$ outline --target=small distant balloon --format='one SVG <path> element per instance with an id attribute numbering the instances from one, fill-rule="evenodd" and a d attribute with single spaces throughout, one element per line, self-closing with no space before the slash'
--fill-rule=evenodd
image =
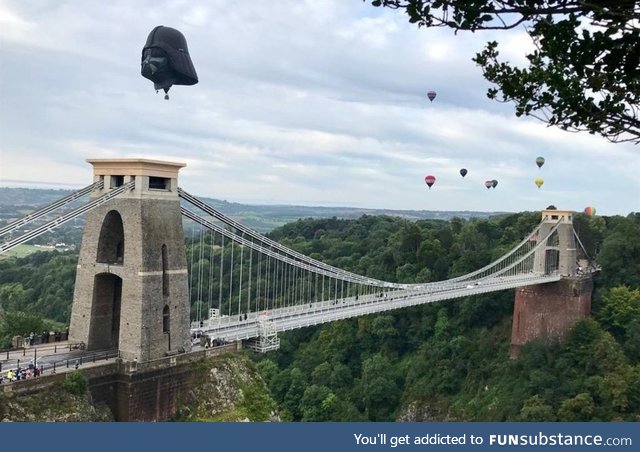
<path id="1" fill-rule="evenodd" d="M 425 178 L 425 182 L 428 186 L 430 190 L 432 186 L 433 186 L 436 180 L 436 178 L 432 175 L 427 175 Z"/>
<path id="2" fill-rule="evenodd" d="M 542 178 L 538 177 L 539 178 L 536 178 L 534 182 L 535 182 L 536 186 L 539 188 L 544 184 L 544 180 Z"/>
<path id="3" fill-rule="evenodd" d="M 498 181 L 497 180 L 493 180 L 491 181 L 492 183 L 492 188 L 494 188 L 498 185 Z"/>
<path id="4" fill-rule="evenodd" d="M 435 98 L 436 98 L 437 94 L 435 91 L 428 91 L 427 94 L 427 96 L 432 103 Z"/>
<path id="5" fill-rule="evenodd" d="M 589 206 L 584 209 L 584 213 L 589 217 L 594 216 L 596 213 L 596 209 L 593 207 Z"/>
<path id="6" fill-rule="evenodd" d="M 488 180 L 484 182 L 485 187 L 488 189 L 492 188 L 493 186 L 493 180 Z"/>
<path id="7" fill-rule="evenodd" d="M 153 82 L 156 91 L 163 89 L 165 93 L 165 99 L 169 99 L 168 92 L 172 85 L 193 85 L 198 83 L 198 77 L 189 54 L 185 37 L 181 32 L 173 28 L 162 26 L 156 26 L 150 33 L 142 50 L 141 65 L 141 75 Z"/>
<path id="8" fill-rule="evenodd" d="M 545 160 L 542 156 L 538 156 L 535 161 L 538 167 L 540 168 L 544 165 L 545 161 Z"/>
<path id="9" fill-rule="evenodd" d="M 461 171 L 459 171 L 462 177 L 465 177 L 468 171 L 466 170 L 468 169 L 463 168 L 461 169 L 459 170 Z"/>

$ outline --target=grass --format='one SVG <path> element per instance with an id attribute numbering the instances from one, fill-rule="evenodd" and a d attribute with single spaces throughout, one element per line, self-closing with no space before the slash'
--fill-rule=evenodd
<path id="1" fill-rule="evenodd" d="M 21 244 L 1 255 L 0 254 L 0 259 L 12 257 L 22 258 L 39 251 L 52 251 L 55 249 L 53 248 L 36 247 L 35 245 Z"/>

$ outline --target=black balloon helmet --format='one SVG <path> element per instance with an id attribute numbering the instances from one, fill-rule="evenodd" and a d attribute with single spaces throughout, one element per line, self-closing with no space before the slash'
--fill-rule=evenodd
<path id="1" fill-rule="evenodd" d="M 162 26 L 157 26 L 150 33 L 142 51 L 141 66 L 141 74 L 146 78 L 154 82 L 155 90 L 163 89 L 165 93 L 165 99 L 168 99 L 168 91 L 172 85 L 193 85 L 198 83 L 198 78 L 189 54 L 186 39 L 181 32 L 173 28 Z"/>

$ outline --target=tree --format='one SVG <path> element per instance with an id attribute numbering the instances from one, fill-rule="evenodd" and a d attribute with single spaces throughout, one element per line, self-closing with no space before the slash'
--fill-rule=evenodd
<path id="1" fill-rule="evenodd" d="M 526 55 L 529 67 L 521 68 L 499 60 L 498 42 L 492 41 L 473 59 L 482 69 L 485 78 L 497 86 L 487 91 L 488 98 L 506 102 L 515 102 L 517 116 L 528 115 L 566 130 L 599 134 L 613 142 L 631 141 L 640 144 L 640 118 L 638 108 L 640 93 L 640 80 L 638 76 L 640 61 L 640 6 L 633 0 L 474 0 L 372 0 L 372 5 L 406 10 L 410 22 L 426 27 L 446 26 L 458 31 L 507 30 L 523 26 L 535 44 L 535 51 Z"/>
<path id="2" fill-rule="evenodd" d="M 640 287 L 640 261 L 637 257 L 640 253 L 640 224 L 632 213 L 627 218 L 621 217 L 612 218 L 608 223 L 613 223 L 611 230 L 604 238 L 600 252 L 595 259 L 602 267 L 602 276 L 601 285 L 606 286 L 626 285 L 632 287 Z"/>
<path id="3" fill-rule="evenodd" d="M 536 395 L 526 400 L 520 413 L 520 418 L 522 421 L 533 422 L 551 422 L 556 420 L 556 418 L 552 407 L 544 402 L 544 399 L 538 395 Z"/>
<path id="4" fill-rule="evenodd" d="M 300 410 L 302 414 L 302 421 L 313 422 L 317 422 L 331 420 L 332 411 L 337 401 L 335 395 L 325 386 L 314 384 L 306 388 L 300 403 Z"/>
<path id="5" fill-rule="evenodd" d="M 398 377 L 393 365 L 387 358 L 380 354 L 378 354 L 364 360 L 363 366 L 362 377 L 360 383 L 360 392 L 363 405 L 368 417 L 369 421 L 388 421 L 392 420 L 392 414 L 399 400 L 400 392 L 397 382 Z"/>
<path id="6" fill-rule="evenodd" d="M 626 286 L 617 286 L 608 290 L 603 296 L 603 300 L 602 307 L 599 314 L 599 318 L 602 325 L 618 338 L 623 339 L 631 323 L 640 319 L 640 289 L 631 289 Z"/>
<path id="7" fill-rule="evenodd" d="M 574 397 L 563 401 L 558 412 L 558 420 L 563 421 L 576 422 L 586 422 L 591 421 L 594 410 L 594 402 L 590 394 L 586 393 L 580 393 Z"/>
<path id="8" fill-rule="evenodd" d="M 48 326 L 40 316 L 36 314 L 17 311 L 5 311 L 0 314 L 0 348 L 5 348 L 9 346 L 12 337 L 17 336 L 29 335 L 32 332 L 39 334 Z"/>

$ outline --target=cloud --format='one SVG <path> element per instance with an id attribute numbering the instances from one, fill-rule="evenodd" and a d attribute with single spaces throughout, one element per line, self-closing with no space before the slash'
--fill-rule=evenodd
<path id="1" fill-rule="evenodd" d="M 512 106 L 487 100 L 485 93 L 488 85 L 471 59 L 487 40 L 498 39 L 504 57 L 517 62 L 529 42 L 521 29 L 508 34 L 454 34 L 448 29 L 418 29 L 401 12 L 373 7 L 363 2 L 286 0 L 278 2 L 91 1 L 27 2 L 5 0 L 0 5 L 0 179 L 18 179 L 87 185 L 91 180 L 90 167 L 83 160 L 92 157 L 144 157 L 186 162 L 179 183 L 193 193 L 230 200 L 407 209 L 532 211 L 551 204 L 576 210 L 594 204 L 603 215 L 640 210 L 639 160 L 637 148 L 628 144 L 612 145 L 592 135 L 567 133 L 532 119 L 515 118 Z M 150 30 L 160 23 L 183 31 L 201 82 L 193 87 L 174 86 L 166 102 L 139 73 L 140 52 Z M 435 174 L 438 181 L 430 191 L 424 185 L 424 174 Z M 486 179 L 500 180 L 495 191 L 483 188 Z M 539 170 L 533 160 L 543 154 L 548 162 Z M 539 191 L 532 182 L 540 174 L 546 183 Z M 434 103 L 425 99 L 428 89 L 439 93 Z M 464 179 L 457 173 L 462 166 L 470 172 Z"/>

